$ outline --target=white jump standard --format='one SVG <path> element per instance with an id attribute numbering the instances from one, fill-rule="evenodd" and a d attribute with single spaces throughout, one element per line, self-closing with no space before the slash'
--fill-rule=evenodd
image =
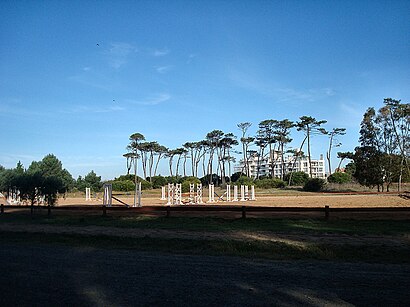
<path id="1" fill-rule="evenodd" d="M 105 183 L 103 186 L 104 193 L 103 198 L 103 206 L 106 206 L 111 207 L 112 203 L 112 184 Z"/>
<path id="2" fill-rule="evenodd" d="M 166 195 L 166 188 L 164 185 L 161 190 L 161 200 L 167 200 Z"/>
<path id="3" fill-rule="evenodd" d="M 85 197 L 85 201 L 91 201 L 91 189 L 87 187 L 86 186 Z"/>

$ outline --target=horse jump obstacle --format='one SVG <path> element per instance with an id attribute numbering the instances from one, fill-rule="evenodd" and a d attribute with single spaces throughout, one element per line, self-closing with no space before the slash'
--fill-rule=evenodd
<path id="1" fill-rule="evenodd" d="M 112 203 L 112 184 L 106 183 L 103 186 L 104 193 L 103 198 L 103 206 L 106 206 L 111 207 Z"/>
<path id="2" fill-rule="evenodd" d="M 195 190 L 195 185 L 193 182 L 191 185 L 190 183 L 190 188 L 189 203 L 192 204 L 203 204 L 202 195 L 202 184 L 196 184 L 196 193 Z"/>
<path id="3" fill-rule="evenodd" d="M 178 184 L 178 183 L 174 185 L 174 184 L 169 183 L 168 186 L 167 205 L 181 205 L 182 203 L 182 184 Z"/>
<path id="4" fill-rule="evenodd" d="M 21 203 L 20 191 L 17 189 L 9 189 L 8 196 L 6 200 L 7 203 L 11 205 L 20 205 Z"/>
<path id="5" fill-rule="evenodd" d="M 182 197 L 182 184 L 172 184 L 170 182 L 167 186 L 163 186 L 161 190 L 161 200 L 167 200 L 167 205 L 180 205 L 184 203 L 184 201 Z M 196 192 L 195 189 L 195 184 L 190 184 L 190 188 L 188 200 L 186 203 L 193 204 L 203 204 L 202 195 L 202 184 L 196 184 Z M 167 197 L 164 196 L 167 195 Z"/>
<path id="6" fill-rule="evenodd" d="M 112 205 L 112 199 L 114 199 L 120 203 L 128 207 L 129 205 L 127 204 L 123 201 L 117 198 L 112 195 L 112 184 L 106 183 L 103 186 L 103 192 L 104 190 L 103 199 L 103 206 L 111 207 Z M 137 203 L 134 203 L 133 207 L 141 207 L 141 183 L 138 183 L 136 187 L 137 199 Z"/>
<path id="7" fill-rule="evenodd" d="M 249 186 L 245 185 L 241 185 L 241 197 L 242 198 L 238 199 L 238 186 L 234 185 L 233 188 L 233 199 L 232 197 L 231 190 L 231 186 L 228 184 L 226 187 L 226 192 L 220 196 L 215 193 L 215 188 L 210 186 L 209 196 L 211 201 L 208 203 L 215 202 L 214 196 L 211 197 L 211 192 L 219 197 L 217 201 L 216 202 L 223 201 L 225 201 L 224 197 L 226 194 L 226 202 L 246 201 L 255 200 L 256 200 L 255 195 L 255 186 L 251 186 L 251 194 L 249 197 Z"/>
<path id="8" fill-rule="evenodd" d="M 210 183 L 208 191 L 208 199 L 207 203 L 216 203 L 220 201 L 232 202 L 245 201 L 255 201 L 255 187 L 251 185 L 250 194 L 249 196 L 249 186 L 241 185 L 240 188 L 240 199 L 238 199 L 238 186 L 233 186 L 233 198 L 231 191 L 231 186 L 227 184 L 227 190 L 221 196 L 215 193 L 215 186 Z M 182 189 L 181 184 L 168 184 L 168 186 L 162 186 L 161 200 L 167 200 L 167 205 L 180 205 L 184 203 L 182 197 Z M 190 204 L 203 204 L 202 197 L 202 184 L 197 184 L 196 187 L 197 189 L 195 193 L 195 184 L 190 184 L 190 188 L 188 202 Z M 214 199 L 216 195 L 219 199 Z M 167 198 L 164 197 L 167 193 Z M 226 200 L 223 198 L 226 197 Z"/>

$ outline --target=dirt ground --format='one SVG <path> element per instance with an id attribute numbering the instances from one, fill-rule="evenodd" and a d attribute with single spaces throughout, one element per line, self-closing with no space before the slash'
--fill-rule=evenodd
<path id="1" fill-rule="evenodd" d="M 371 194 L 343 195 L 339 194 L 335 195 L 331 194 L 310 194 L 312 195 L 288 196 L 256 196 L 256 201 L 238 202 L 218 202 L 217 205 L 243 205 L 250 206 L 289 207 L 321 207 L 328 205 L 331 207 L 406 207 L 410 206 L 410 200 L 402 198 L 396 194 Z M 57 205 L 102 205 L 102 199 L 86 201 L 84 197 L 78 198 L 60 198 Z M 166 204 L 166 201 L 162 200 L 158 197 L 142 197 L 142 205 L 151 206 L 161 206 Z M 133 205 L 133 197 L 127 196 L 116 196 L 129 205 Z M 208 202 L 208 197 L 203 198 L 204 203 Z M 114 200 L 113 200 L 113 204 L 121 204 Z"/>
<path id="2" fill-rule="evenodd" d="M 178 255 L 142 252 L 131 250 L 103 249 L 35 244 L 27 242 L 23 244 L 4 244 L 0 250 L 1 268 L 0 284 L 2 291 L 0 298 L 0 305 L 5 306 L 200 306 L 407 306 L 410 299 L 408 288 L 410 280 L 410 265 L 327 262 L 319 261 L 269 261 L 231 257 L 221 257 L 197 255 Z"/>

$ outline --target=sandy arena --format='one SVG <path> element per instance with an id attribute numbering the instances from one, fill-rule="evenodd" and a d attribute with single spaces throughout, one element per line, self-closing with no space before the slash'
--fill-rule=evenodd
<path id="1" fill-rule="evenodd" d="M 290 196 L 256 196 L 256 201 L 238 202 L 218 202 L 214 204 L 222 205 L 226 204 L 233 205 L 238 204 L 236 205 L 259 206 L 282 207 L 321 207 L 327 205 L 331 207 L 405 207 L 410 206 L 410 200 L 401 197 L 396 194 L 387 194 L 345 195 L 314 194 L 310 195 Z M 99 199 L 85 202 L 85 197 L 79 198 L 60 198 L 57 205 L 101 205 L 103 200 Z M 142 197 L 142 205 L 151 206 L 157 206 L 165 205 L 166 201 L 160 200 L 160 197 L 156 196 L 152 196 L 148 197 Z M 133 197 L 127 196 L 116 196 L 129 205 L 133 205 Z M 204 196 L 203 200 L 206 204 L 208 198 Z M 114 200 L 113 199 L 113 204 L 121 204 Z"/>

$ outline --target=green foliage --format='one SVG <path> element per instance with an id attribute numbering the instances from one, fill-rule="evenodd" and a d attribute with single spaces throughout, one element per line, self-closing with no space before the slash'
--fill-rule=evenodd
<path id="1" fill-rule="evenodd" d="M 307 182 L 309 180 L 309 176 L 307 173 L 300 171 L 299 172 L 287 173 L 285 176 L 284 180 L 289 183 L 290 186 L 304 186 Z M 289 182 L 290 179 L 290 184 Z"/>
<path id="2" fill-rule="evenodd" d="M 283 180 L 274 178 L 276 179 L 263 179 L 255 181 L 256 187 L 264 189 L 277 188 L 283 188 L 287 185 L 286 184 Z"/>
<path id="3" fill-rule="evenodd" d="M 318 192 L 322 190 L 323 190 L 326 185 L 326 184 L 325 180 L 318 178 L 312 178 L 308 180 L 303 187 L 304 192 L 305 191 L 312 192 Z"/>
<path id="4" fill-rule="evenodd" d="M 161 176 L 153 176 L 151 179 L 152 186 L 154 189 L 161 188 L 161 187 L 166 185 L 167 183 L 167 181 L 165 177 Z"/>
<path id="5" fill-rule="evenodd" d="M 327 181 L 330 183 L 338 183 L 340 184 L 347 183 L 351 182 L 352 178 L 350 174 L 347 173 L 338 172 L 331 174 L 327 179 Z"/>
<path id="6" fill-rule="evenodd" d="M 180 180 L 181 177 L 177 176 L 167 176 L 166 178 L 165 176 L 166 182 L 166 184 L 170 183 L 172 184 L 181 183 Z"/>
<path id="7" fill-rule="evenodd" d="M 74 180 L 69 172 L 65 169 L 63 169 L 61 161 L 53 154 L 49 154 L 40 161 L 39 162 L 35 161 L 32 162 L 27 171 L 29 173 L 33 174 L 39 172 L 45 178 L 54 178 L 47 181 L 52 186 L 59 187 L 58 193 L 64 193 L 70 190 L 74 187 Z M 17 169 L 20 167 L 18 165 Z M 50 183 L 53 182 L 53 184 Z"/>
<path id="8" fill-rule="evenodd" d="M 211 175 L 207 175 L 199 179 L 203 185 L 208 185 L 214 183 L 212 184 L 219 185 L 221 181 L 220 175 L 219 177 L 217 174 L 213 174 L 211 178 Z M 212 180 L 210 179 L 212 178 Z"/>
<path id="9" fill-rule="evenodd" d="M 354 176 L 360 184 L 373 188 L 375 186 L 379 186 L 383 184 L 382 162 L 382 153 L 374 147 L 370 146 L 364 146 L 362 147 L 357 147 L 353 158 L 356 167 L 355 171 Z"/>
<path id="10" fill-rule="evenodd" d="M 231 176 L 231 182 L 235 182 L 242 176 L 247 176 L 242 172 L 235 172 L 237 173 L 233 173 Z"/>
<path id="11" fill-rule="evenodd" d="M 152 189 L 152 184 L 149 182 L 143 179 L 140 179 L 139 182 L 141 182 L 141 189 L 144 190 Z"/>
<path id="12" fill-rule="evenodd" d="M 346 164 L 345 168 L 345 172 L 351 175 L 351 176 L 355 176 L 354 175 L 356 171 L 356 166 L 354 162 L 355 161 L 353 161 Z"/>
<path id="13" fill-rule="evenodd" d="M 80 175 L 78 179 L 77 178 L 76 185 L 77 189 L 81 191 L 85 191 L 85 188 L 89 188 L 94 192 L 100 191 L 103 185 L 101 181 L 101 176 L 97 176 L 95 172 L 93 170 L 89 173 L 83 178 Z"/>
<path id="14" fill-rule="evenodd" d="M 117 180 L 110 183 L 112 183 L 112 187 L 114 191 L 122 191 L 127 192 L 136 190 L 135 189 L 135 185 L 133 181 L 129 180 Z"/>
<path id="15" fill-rule="evenodd" d="M 113 190 L 118 191 L 122 191 L 126 192 L 135 190 L 135 179 L 134 175 L 130 174 L 128 175 L 122 175 L 109 182 L 113 185 Z M 152 189 L 152 184 L 138 176 L 137 177 L 137 182 L 141 182 L 141 189 L 143 190 Z"/>
<path id="16" fill-rule="evenodd" d="M 243 185 L 252 185 L 254 184 L 254 180 L 253 179 L 246 176 L 243 176 L 239 178 L 234 184 L 238 186 Z"/>
<path id="17" fill-rule="evenodd" d="M 56 203 L 59 193 L 64 193 L 68 190 L 70 182 L 72 183 L 72 178 L 68 171 L 64 170 L 60 161 L 54 155 L 49 155 L 39 162 L 34 161 L 26 171 L 23 166 L 19 161 L 15 169 L 7 170 L 0 173 L 0 189 L 5 192 L 11 189 L 19 190 L 21 199 L 34 205 L 37 197 L 44 196 L 46 201 L 49 205 L 53 205 Z"/>
<path id="18" fill-rule="evenodd" d="M 190 188 L 190 184 L 195 184 L 195 190 L 196 188 L 196 184 L 202 183 L 201 182 L 198 178 L 194 177 L 185 177 L 184 181 L 182 183 L 182 192 L 185 193 L 189 192 Z"/>

